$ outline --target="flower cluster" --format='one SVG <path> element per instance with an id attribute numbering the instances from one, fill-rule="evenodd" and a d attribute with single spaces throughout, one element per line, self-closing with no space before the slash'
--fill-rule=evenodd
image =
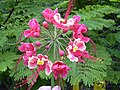
<path id="1" fill-rule="evenodd" d="M 52 71 L 54 74 L 55 79 L 62 78 L 66 78 L 67 75 L 69 70 L 71 69 L 65 64 L 65 63 L 61 61 L 56 61 L 55 63 L 51 63 L 53 62 L 47 58 L 49 57 L 46 55 L 38 54 L 36 53 L 37 49 L 36 47 L 40 47 L 41 45 L 42 44 L 38 41 L 34 42 L 36 43 L 27 43 L 21 42 L 21 46 L 18 46 L 18 48 L 22 53 L 23 51 L 23 53 L 22 57 L 24 61 L 24 65 L 28 67 L 30 70 L 37 69 L 36 72 L 35 71 L 32 75 L 22 82 L 21 81 L 21 85 L 23 85 L 29 81 L 29 80 L 34 79 L 32 83 L 31 81 L 30 87 L 27 89 L 29 90 L 36 81 L 37 78 L 40 72 L 40 71 L 45 70 L 45 74 L 48 75 L 50 75 Z M 34 18 L 30 20 L 28 24 L 30 26 L 30 30 L 25 30 L 24 32 L 24 36 L 27 38 L 33 37 L 35 38 L 39 38 L 40 34 L 40 25 L 38 24 L 36 19 Z M 63 56 L 64 55 L 64 51 L 62 50 L 59 51 L 60 56 Z M 43 24 L 43 25 L 47 30 L 48 26 L 48 24 L 47 26 L 45 21 Z M 47 49 L 49 49 L 49 46 L 44 47 Z"/>
<path id="2" fill-rule="evenodd" d="M 92 40 L 84 35 L 87 31 L 87 27 L 83 24 L 79 24 L 80 20 L 81 20 L 80 16 L 76 15 L 75 15 L 71 18 L 67 19 L 69 13 L 70 7 L 69 7 L 64 18 L 61 17 L 60 13 L 58 13 L 58 9 L 55 9 L 54 11 L 49 8 L 46 8 L 42 13 L 42 14 L 46 21 L 43 22 L 42 25 L 44 28 L 44 30 L 48 31 L 50 35 L 47 35 L 53 38 L 52 39 L 48 38 L 47 40 L 45 35 L 45 40 L 43 36 L 42 38 L 48 43 L 45 47 L 44 45 L 46 51 L 47 50 L 51 49 L 50 45 L 51 43 L 55 44 L 54 43 L 58 44 L 56 48 L 58 48 L 58 52 L 54 52 L 54 53 L 58 53 L 61 58 L 65 56 L 65 55 L 69 58 L 71 62 L 80 62 L 85 63 L 85 58 L 93 60 L 95 58 L 92 56 L 88 54 L 90 53 L 86 50 L 86 46 L 85 43 L 87 43 Z M 30 80 L 33 79 L 33 80 L 29 86 L 31 86 L 27 89 L 30 90 L 31 88 L 34 84 L 35 83 L 40 72 L 41 71 L 45 70 L 45 74 L 47 75 L 54 74 L 54 77 L 57 81 L 57 79 L 66 78 L 67 75 L 69 70 L 72 70 L 64 63 L 65 62 L 60 60 L 62 59 L 53 60 L 49 60 L 49 58 L 46 53 L 45 55 L 40 53 L 38 55 L 37 51 L 38 47 L 43 47 L 41 41 L 37 41 L 32 43 L 28 43 L 20 42 L 21 46 L 18 46 L 18 49 L 23 53 L 22 57 L 24 61 L 24 65 L 28 67 L 31 70 L 36 70 L 32 75 L 22 82 L 22 86 Z M 29 30 L 25 30 L 23 33 L 25 38 L 38 38 L 38 40 L 40 39 L 41 33 L 42 32 L 41 27 L 38 22 L 35 18 L 34 18 L 29 21 L 28 25 L 30 28 Z M 69 37 L 67 38 L 71 41 L 68 44 L 68 46 L 66 46 L 61 42 L 58 40 L 61 39 L 65 41 L 62 35 L 68 32 L 68 30 L 70 30 L 73 32 L 72 39 L 69 39 Z M 54 27 L 55 25 L 55 36 L 53 33 L 52 35 L 49 29 L 51 23 Z M 61 47 L 61 43 L 66 47 L 66 51 L 60 48 Z M 60 33 L 62 29 L 62 34 L 58 34 Z M 56 27 L 57 29 L 58 31 L 56 31 Z M 60 42 L 60 46 L 59 44 Z M 71 3 L 70 4 L 71 6 Z"/>

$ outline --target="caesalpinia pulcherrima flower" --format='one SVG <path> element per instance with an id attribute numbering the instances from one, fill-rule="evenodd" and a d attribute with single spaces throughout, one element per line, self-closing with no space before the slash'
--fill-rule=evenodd
<path id="1" fill-rule="evenodd" d="M 58 13 L 58 9 L 57 9 L 53 11 L 49 8 L 46 8 L 42 13 L 42 14 L 46 20 L 48 22 L 53 23 L 53 18 L 54 20 L 53 16 L 57 13 Z"/>
<path id="2" fill-rule="evenodd" d="M 36 56 L 29 57 L 28 62 L 28 68 L 31 69 L 35 69 L 36 67 L 40 69 L 38 70 L 45 70 L 46 75 L 49 75 L 52 71 L 51 66 L 52 68 L 52 63 L 49 59 L 48 61 L 48 56 L 40 54 L 39 54 Z"/>
<path id="3" fill-rule="evenodd" d="M 21 43 L 22 45 L 18 47 L 19 50 L 24 53 L 23 56 L 25 66 L 26 65 L 28 65 L 28 61 L 29 57 L 35 56 L 36 54 L 36 49 L 33 43 L 22 43 L 24 42 Z"/>
<path id="4" fill-rule="evenodd" d="M 40 32 L 40 26 L 35 18 L 34 18 L 30 20 L 28 24 L 30 28 L 29 30 L 25 30 L 24 32 L 24 36 L 27 38 L 34 37 L 34 38 L 38 38 L 40 34 L 41 30 Z"/>
<path id="5" fill-rule="evenodd" d="M 66 78 L 67 75 L 69 70 L 71 69 L 63 62 L 61 61 L 57 61 L 53 64 L 52 69 L 52 70 L 54 74 L 55 79 L 62 78 Z"/>
<path id="6" fill-rule="evenodd" d="M 72 42 L 69 42 L 67 49 L 66 47 L 67 53 L 67 57 L 71 60 L 69 61 L 75 62 L 73 61 L 78 62 L 79 61 L 85 63 L 84 58 L 93 59 L 93 57 L 88 54 L 88 51 L 86 51 L 86 47 L 84 42 L 80 40 L 82 39 L 78 38 L 73 41 L 75 42 L 70 41 Z"/>
<path id="7" fill-rule="evenodd" d="M 45 74 L 48 75 L 50 75 L 52 71 L 52 65 L 53 65 L 51 61 L 49 59 L 48 61 L 48 56 L 40 54 L 36 55 L 38 56 L 33 56 L 28 58 L 28 63 L 27 61 L 28 65 L 27 64 L 28 68 L 32 70 L 36 68 L 37 69 L 31 76 L 26 79 L 25 79 L 21 82 L 20 83 L 21 87 L 22 86 L 31 80 L 32 80 L 32 81 L 29 86 L 27 90 L 30 90 L 36 81 L 40 72 L 40 71 L 45 70 Z M 20 86 L 15 87 L 17 88 Z"/>
<path id="8" fill-rule="evenodd" d="M 84 35 L 82 34 L 87 32 L 87 27 L 83 24 L 74 24 L 72 28 L 73 30 L 73 38 L 75 39 L 79 38 L 83 41 L 85 42 L 89 42 L 89 38 L 84 36 Z"/>

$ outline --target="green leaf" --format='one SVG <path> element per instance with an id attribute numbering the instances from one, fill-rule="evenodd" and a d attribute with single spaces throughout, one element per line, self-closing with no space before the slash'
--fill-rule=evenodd
<path id="1" fill-rule="evenodd" d="M 115 44 L 116 41 L 115 36 L 114 34 L 108 34 L 107 36 L 106 34 L 106 39 L 110 45 Z"/>
<path id="2" fill-rule="evenodd" d="M 0 53 L 1 58 L 0 59 L 0 71 L 6 71 L 8 68 L 11 69 L 13 68 L 15 63 L 14 60 L 18 59 L 19 55 L 15 55 L 17 54 L 13 52 L 8 52 L 4 53 Z"/>
<path id="3" fill-rule="evenodd" d="M 117 13 L 117 15 L 120 11 L 120 9 L 110 6 L 105 5 L 103 6 L 97 5 L 93 5 L 91 6 L 89 5 L 84 8 L 82 9 L 79 9 L 79 11 L 73 11 L 74 13 L 80 16 L 81 16 L 81 22 L 88 26 L 88 29 L 91 30 L 99 30 L 103 29 L 103 27 L 109 28 L 110 27 L 114 25 L 115 23 L 115 21 L 110 19 L 104 19 L 105 15 L 107 15 L 113 13 Z"/>
<path id="4" fill-rule="evenodd" d="M 120 32 L 117 32 L 115 35 L 116 41 L 120 43 Z"/>
<path id="5" fill-rule="evenodd" d="M 109 47 L 108 51 L 113 55 L 119 58 L 120 58 L 120 51 L 116 49 L 110 49 Z"/>
<path id="6" fill-rule="evenodd" d="M 98 53 L 96 53 L 98 60 L 94 62 L 90 60 L 86 60 L 86 63 L 81 63 L 79 62 L 77 63 L 75 72 L 77 73 L 73 74 L 74 66 L 70 72 L 71 78 L 71 84 L 75 85 L 77 83 L 83 81 L 84 84 L 87 85 L 94 85 L 92 84 L 96 81 L 100 82 L 99 81 L 105 80 L 104 79 L 107 75 L 107 66 L 111 64 L 111 60 L 113 59 L 111 59 L 109 54 L 106 50 L 104 46 L 97 45 L 97 50 L 96 52 Z"/>

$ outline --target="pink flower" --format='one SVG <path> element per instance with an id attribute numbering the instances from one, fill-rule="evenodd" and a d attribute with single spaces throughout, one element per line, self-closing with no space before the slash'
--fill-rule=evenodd
<path id="1" fill-rule="evenodd" d="M 73 17 L 75 24 L 78 24 L 80 22 L 81 18 L 80 16 L 76 15 L 73 16 Z"/>
<path id="2" fill-rule="evenodd" d="M 30 90 L 36 81 L 39 75 L 40 71 L 45 70 L 46 75 L 50 75 L 52 71 L 52 63 L 49 59 L 48 61 L 48 56 L 40 54 L 39 54 L 36 56 L 29 57 L 28 61 L 28 65 L 27 65 L 29 69 L 35 69 L 34 72 L 33 70 L 33 74 L 26 79 L 22 80 L 23 81 L 17 84 L 21 86 L 16 86 L 16 88 L 20 88 L 19 87 L 24 85 L 29 82 L 30 82 L 29 86 L 27 90 Z M 38 68 L 36 69 L 34 68 Z M 54 88 L 53 90 L 55 90 Z"/>
<path id="3" fill-rule="evenodd" d="M 28 24 L 30 28 L 29 30 L 25 30 L 24 32 L 24 36 L 28 38 L 32 37 L 36 38 L 39 37 L 40 33 L 40 26 L 35 18 L 34 18 L 30 20 Z"/>
<path id="4" fill-rule="evenodd" d="M 32 51 L 36 51 L 36 48 L 35 48 L 33 43 L 22 43 L 24 42 L 20 43 L 23 45 L 18 47 L 18 48 L 21 52 Z"/>
<path id="5" fill-rule="evenodd" d="M 73 38 L 75 39 L 79 38 L 83 41 L 85 42 L 89 42 L 89 38 L 82 35 L 84 34 L 81 33 L 86 33 L 87 31 L 87 27 L 83 24 L 74 24 L 73 27 Z"/>
<path id="6" fill-rule="evenodd" d="M 66 64 L 61 61 L 57 61 L 53 64 L 52 69 L 52 70 L 54 74 L 55 79 L 57 79 L 60 75 L 60 78 L 65 78 L 67 76 L 68 72 L 70 69 Z"/>
<path id="7" fill-rule="evenodd" d="M 48 61 L 48 56 L 42 55 L 43 54 L 39 54 L 36 56 L 29 57 L 28 62 L 28 67 L 29 69 L 33 69 L 37 67 L 38 65 L 39 70 L 45 70 L 46 75 L 50 75 L 50 74 L 52 71 L 51 66 L 52 68 L 52 63 L 49 59 Z"/>
<path id="8" fill-rule="evenodd" d="M 89 55 L 87 51 L 86 52 L 86 47 L 84 42 L 80 40 L 82 39 L 79 38 L 77 39 L 75 39 L 73 43 L 72 41 L 70 42 L 69 43 L 67 49 L 66 47 L 67 53 L 67 57 L 71 60 L 69 61 L 75 62 L 73 61 L 78 62 L 79 61 L 85 63 L 84 58 L 93 59 L 93 57 Z"/>
<path id="9" fill-rule="evenodd" d="M 58 13 L 56 13 L 53 17 L 54 21 L 53 19 L 53 24 L 57 26 L 55 27 L 62 29 L 64 33 L 65 31 L 65 34 L 76 21 L 77 23 L 77 19 L 78 17 L 71 18 L 67 20 L 66 20 L 60 17 L 62 16 Z"/>
<path id="10" fill-rule="evenodd" d="M 61 87 L 57 85 L 58 86 L 54 86 L 53 88 L 50 86 L 41 86 L 38 90 L 61 90 Z M 51 88 L 52 88 L 53 89 L 51 89 Z"/>
<path id="11" fill-rule="evenodd" d="M 70 41 L 68 47 L 66 49 L 68 53 L 67 56 L 70 60 L 70 61 L 74 62 L 74 61 L 78 62 L 79 61 L 83 62 L 85 61 L 81 59 L 82 55 L 82 52 L 85 51 L 86 47 L 84 42 L 80 40 L 80 38 L 77 39 L 76 38 L 74 42 L 71 41 L 71 43 Z"/>
<path id="12" fill-rule="evenodd" d="M 53 11 L 49 8 L 46 8 L 42 13 L 42 14 L 46 20 L 47 21 L 51 23 L 53 22 L 53 18 L 54 14 L 56 14 L 58 11 L 58 9 L 57 9 Z"/>
<path id="13" fill-rule="evenodd" d="M 52 63 L 48 58 L 48 56 L 40 54 L 39 54 L 36 56 L 40 59 L 37 61 L 38 68 L 41 70 L 42 70 L 46 69 L 45 70 L 46 75 L 50 75 L 50 74 L 52 71 L 51 67 L 52 69 Z"/>
<path id="14" fill-rule="evenodd" d="M 29 57 L 28 62 L 28 67 L 29 69 L 33 69 L 37 67 L 37 62 L 39 58 L 35 56 L 31 56 L 33 57 Z"/>
<path id="15" fill-rule="evenodd" d="M 35 48 L 33 43 L 22 43 L 24 42 L 20 43 L 23 44 L 17 48 L 22 52 L 24 52 L 23 58 L 24 60 L 24 64 L 27 65 L 28 65 L 28 61 L 29 57 L 35 56 L 36 54 L 36 48 Z"/>

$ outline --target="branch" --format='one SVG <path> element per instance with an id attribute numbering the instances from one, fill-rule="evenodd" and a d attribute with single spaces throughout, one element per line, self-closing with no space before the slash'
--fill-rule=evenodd
<path id="1" fill-rule="evenodd" d="M 14 8 L 17 4 L 18 6 L 19 1 L 18 3 L 19 0 L 16 0 L 15 3 L 15 4 L 11 10 L 7 18 L 3 23 L 3 25 L 6 24 L 7 20 L 8 21 L 12 14 L 15 9 Z"/>
<path id="2" fill-rule="evenodd" d="M 73 7 L 74 0 L 70 0 L 68 6 L 64 19 L 66 20 L 70 13 Z"/>
<path id="3" fill-rule="evenodd" d="M 12 14 L 14 10 L 14 7 L 13 7 L 9 14 L 7 18 L 3 23 L 3 25 L 6 24 L 7 20 L 8 21 Z"/>

